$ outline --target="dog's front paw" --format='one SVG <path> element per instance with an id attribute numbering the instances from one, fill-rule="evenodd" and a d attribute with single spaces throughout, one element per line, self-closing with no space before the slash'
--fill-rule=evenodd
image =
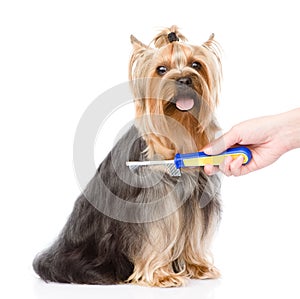
<path id="1" fill-rule="evenodd" d="M 161 287 L 176 287 L 183 286 L 186 282 L 186 277 L 183 276 L 179 274 L 171 273 L 173 274 L 161 273 L 154 273 L 153 281 L 151 283 L 152 286 Z"/>
<path id="2" fill-rule="evenodd" d="M 216 267 L 209 265 L 188 265 L 187 268 L 187 273 L 190 278 L 199 279 L 215 279 L 220 277 L 220 273 Z"/>
<path id="3" fill-rule="evenodd" d="M 128 278 L 127 282 L 143 286 L 160 287 L 168 288 L 169 287 L 176 287 L 183 286 L 188 278 L 181 274 L 172 272 L 161 268 L 152 273 L 141 273 L 135 272 Z"/>

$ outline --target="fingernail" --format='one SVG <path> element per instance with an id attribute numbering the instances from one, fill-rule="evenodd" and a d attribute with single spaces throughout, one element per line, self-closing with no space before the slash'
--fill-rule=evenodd
<path id="1" fill-rule="evenodd" d="M 225 166 L 226 165 L 230 164 L 233 160 L 234 159 L 230 156 L 227 156 L 224 161 Z"/>
<path id="2" fill-rule="evenodd" d="M 201 150 L 204 152 L 209 155 L 211 154 L 212 150 L 213 149 L 209 146 L 207 147 L 205 147 Z"/>
<path id="3" fill-rule="evenodd" d="M 241 155 L 237 157 L 236 160 L 238 160 L 238 162 L 244 162 L 244 157 Z"/>

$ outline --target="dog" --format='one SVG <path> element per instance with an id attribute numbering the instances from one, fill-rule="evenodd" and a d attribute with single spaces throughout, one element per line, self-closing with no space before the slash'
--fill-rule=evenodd
<path id="1" fill-rule="evenodd" d="M 130 283 L 147 286 L 168 287 L 184 285 L 189 278 L 197 279 L 218 278 L 220 273 L 213 265 L 210 249 L 211 240 L 220 220 L 221 204 L 219 192 L 220 182 L 218 176 L 207 176 L 201 167 L 184 168 L 180 177 L 172 177 L 164 167 L 146 166 L 131 170 L 126 165 L 126 161 L 138 161 L 164 159 L 173 159 L 176 153 L 186 153 L 198 151 L 214 139 L 218 128 L 214 115 L 214 111 L 219 99 L 222 70 L 220 58 L 220 49 L 212 34 L 206 42 L 199 46 L 189 44 L 176 25 L 160 31 L 148 46 L 131 36 L 133 50 L 129 65 L 129 80 L 133 95 L 136 114 L 134 123 L 130 128 L 119 140 L 98 168 L 95 174 L 75 203 L 74 208 L 64 228 L 52 246 L 37 255 L 33 262 L 34 271 L 45 281 L 82 284 L 113 284 Z"/>

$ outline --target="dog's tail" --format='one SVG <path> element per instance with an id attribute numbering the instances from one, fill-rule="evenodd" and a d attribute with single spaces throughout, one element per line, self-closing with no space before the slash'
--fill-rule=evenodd
<path id="1" fill-rule="evenodd" d="M 165 28 L 158 34 L 154 37 L 153 42 L 156 48 L 160 48 L 168 44 L 173 41 L 180 41 L 185 42 L 188 40 L 187 39 L 184 35 L 180 33 L 178 27 L 175 25 L 174 25 L 169 28 Z M 172 37 L 171 41 L 170 38 L 170 37 Z"/>
<path id="2" fill-rule="evenodd" d="M 115 250 L 118 246 L 118 242 L 114 244 L 108 244 L 115 248 L 109 248 L 113 251 L 106 254 L 111 256 L 108 258 L 102 251 L 100 256 L 91 260 L 87 258 L 88 252 L 93 250 L 93 248 L 86 248 L 85 252 L 78 248 L 69 250 L 65 249 L 61 253 L 62 249 L 57 250 L 53 247 L 37 255 L 33 262 L 33 270 L 39 275 L 41 279 L 47 282 L 73 283 L 80 284 L 117 284 L 125 281 L 133 272 L 133 265 L 125 255 Z"/>
<path id="3" fill-rule="evenodd" d="M 34 258 L 32 266 L 34 270 L 40 277 L 42 279 L 47 282 L 49 281 L 66 283 L 71 282 L 70 279 L 68 279 L 63 270 L 64 266 L 64 261 L 60 257 L 60 253 L 56 242 L 51 247 L 44 251 L 40 253 Z"/>
<path id="4" fill-rule="evenodd" d="M 44 281 L 48 281 L 65 283 L 90 284 L 115 284 L 123 282 L 133 273 L 133 265 L 124 250 L 119 249 L 123 248 L 118 232 L 120 223 L 116 222 L 112 224 L 110 219 L 98 211 L 82 194 L 77 201 L 73 212 L 61 233 L 52 246 L 37 255 L 33 262 L 33 269 Z M 108 227 L 107 231 L 101 228 Z M 99 181 L 95 180 L 95 184 Z"/>
<path id="5" fill-rule="evenodd" d="M 33 268 L 36 273 L 45 281 L 57 281 L 57 280 L 54 276 L 54 274 L 51 269 L 52 269 L 51 262 L 52 264 L 53 259 L 49 254 L 49 252 L 42 252 L 36 256 L 33 262 Z"/>

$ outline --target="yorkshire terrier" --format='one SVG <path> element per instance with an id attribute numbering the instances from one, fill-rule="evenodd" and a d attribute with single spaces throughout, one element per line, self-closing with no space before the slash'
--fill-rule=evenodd
<path id="1" fill-rule="evenodd" d="M 221 206 L 219 196 L 220 183 L 217 176 L 207 176 L 201 167 L 184 168 L 180 177 L 172 177 L 164 167 L 146 166 L 131 170 L 126 165 L 126 161 L 139 161 L 161 159 L 173 159 L 176 153 L 186 153 L 200 151 L 205 145 L 213 140 L 218 129 L 214 116 L 214 110 L 218 102 L 221 74 L 221 67 L 219 46 L 213 35 L 200 46 L 188 44 L 186 39 L 178 30 L 176 25 L 161 31 L 148 46 L 131 36 L 133 51 L 129 65 L 129 77 L 135 104 L 136 116 L 134 124 L 117 143 L 98 168 L 94 176 L 76 202 L 73 211 L 61 233 L 52 246 L 37 256 L 33 263 L 34 270 L 44 281 L 85 284 L 111 284 L 130 283 L 142 285 L 164 287 L 181 286 L 190 278 L 203 279 L 219 277 L 219 272 L 213 265 L 210 249 L 211 240 L 220 218 Z"/>

